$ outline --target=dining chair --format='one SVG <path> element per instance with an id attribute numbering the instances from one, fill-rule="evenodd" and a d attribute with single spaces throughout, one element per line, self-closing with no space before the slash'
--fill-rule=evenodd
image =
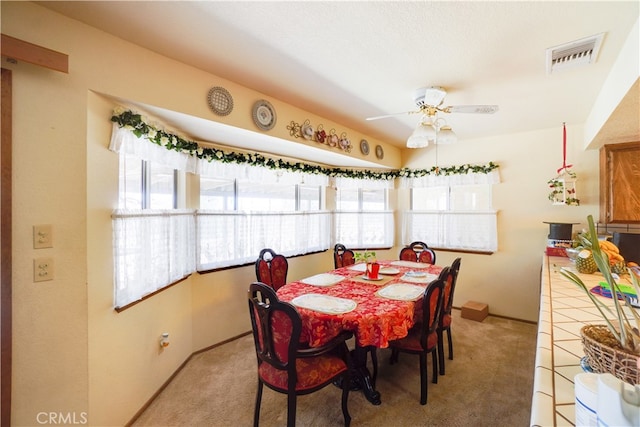
<path id="1" fill-rule="evenodd" d="M 261 250 L 258 258 L 255 263 L 256 277 L 257 281 L 267 284 L 274 288 L 274 290 L 278 290 L 281 286 L 285 285 L 288 271 L 288 261 L 282 254 L 276 254 L 271 248 L 266 248 Z"/>
<path id="2" fill-rule="evenodd" d="M 287 395 L 287 427 L 295 427 L 297 396 L 309 394 L 319 390 L 330 384 L 340 382 L 342 390 L 342 409 L 345 427 L 350 425 L 351 417 L 348 411 L 348 396 L 351 383 L 350 378 L 351 363 L 346 340 L 352 337 L 352 332 L 345 331 L 321 347 L 300 347 L 300 337 L 302 329 L 302 320 L 294 306 L 278 299 L 276 292 L 269 286 L 260 282 L 254 282 L 250 286 L 248 293 L 249 309 L 258 367 L 258 385 L 254 416 L 254 427 L 259 426 L 259 419 L 263 385 L 273 390 Z"/>
<path id="3" fill-rule="evenodd" d="M 355 254 L 353 250 L 349 250 L 342 244 L 336 244 L 334 247 L 334 265 L 335 269 L 355 264 Z"/>
<path id="4" fill-rule="evenodd" d="M 420 405 L 426 405 L 427 401 L 427 354 L 432 353 L 432 363 L 433 367 L 432 382 L 437 384 L 438 376 L 437 366 L 438 364 L 437 349 L 438 345 L 438 338 L 437 329 L 442 308 L 444 281 L 440 277 L 430 282 L 425 290 L 422 300 L 422 320 L 409 330 L 409 334 L 405 337 L 397 340 L 390 341 L 389 346 L 392 351 L 390 360 L 390 364 L 396 363 L 400 352 L 415 354 L 419 356 L 421 390 L 420 397 Z"/>
<path id="5" fill-rule="evenodd" d="M 427 244 L 423 242 L 419 241 L 414 241 L 409 245 L 401 249 L 399 256 L 400 261 L 401 260 L 419 262 L 423 263 L 436 264 L 436 256 L 435 251 L 429 248 Z"/>
<path id="6" fill-rule="evenodd" d="M 446 330 L 448 341 L 449 360 L 453 360 L 453 349 L 451 331 L 452 317 L 451 315 L 454 293 L 461 262 L 461 258 L 456 258 L 449 268 L 445 276 L 439 276 L 444 280 L 443 303 L 443 307 L 437 331 L 438 333 L 438 349 L 439 367 L 440 375 L 445 375 L 444 346 L 443 334 Z"/>

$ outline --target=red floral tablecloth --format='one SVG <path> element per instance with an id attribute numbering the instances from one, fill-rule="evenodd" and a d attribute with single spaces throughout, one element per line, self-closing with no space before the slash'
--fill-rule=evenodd
<path id="1" fill-rule="evenodd" d="M 344 275 L 345 279 L 331 286 L 318 286 L 306 284 L 301 281 L 292 282 L 277 290 L 280 300 L 291 302 L 296 297 L 310 293 L 328 295 L 353 300 L 358 304 L 354 310 L 343 314 L 328 314 L 306 308 L 296 307 L 302 319 L 303 327 L 301 340 L 313 347 L 321 346 L 344 330 L 353 331 L 360 346 L 374 346 L 386 349 L 389 341 L 405 337 L 413 325 L 416 305 L 416 301 L 406 301 L 394 300 L 378 296 L 376 292 L 385 286 L 401 282 L 404 274 L 409 271 L 422 271 L 437 276 L 443 268 L 432 264 L 425 268 L 417 268 L 413 266 L 393 265 L 399 261 L 381 261 L 381 267 L 397 268 L 400 272 L 389 279 L 378 282 L 362 280 L 363 272 L 355 270 L 350 266 L 331 271 L 330 274 Z"/>

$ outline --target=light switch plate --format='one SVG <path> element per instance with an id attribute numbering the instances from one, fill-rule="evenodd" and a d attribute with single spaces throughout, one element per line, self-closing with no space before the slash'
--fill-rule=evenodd
<path id="1" fill-rule="evenodd" d="M 52 225 L 48 224 L 43 225 L 33 225 L 33 245 L 34 249 L 49 248 L 53 247 Z"/>
<path id="2" fill-rule="evenodd" d="M 54 278 L 54 265 L 53 258 L 49 257 L 43 257 L 34 259 L 34 282 L 39 282 L 53 280 Z"/>

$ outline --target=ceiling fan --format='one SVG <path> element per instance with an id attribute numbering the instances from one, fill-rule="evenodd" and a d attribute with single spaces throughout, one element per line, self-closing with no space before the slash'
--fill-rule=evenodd
<path id="1" fill-rule="evenodd" d="M 450 113 L 470 113 L 491 114 L 497 112 L 499 108 L 497 105 L 469 105 L 447 106 L 441 106 L 447 93 L 442 87 L 432 86 L 417 89 L 414 93 L 414 101 L 419 110 L 371 117 L 366 118 L 367 121 L 371 121 L 404 114 L 414 114 L 421 113 L 430 117 L 436 116 L 437 112 Z"/>
<path id="2" fill-rule="evenodd" d="M 439 112 L 446 113 L 468 113 L 491 114 L 495 113 L 499 109 L 497 105 L 472 105 L 442 106 L 443 102 L 447 92 L 441 87 L 426 87 L 415 90 L 414 99 L 418 110 L 366 118 L 369 121 L 390 117 L 403 114 L 413 114 L 422 113 L 422 117 L 416 128 L 407 141 L 407 148 L 422 148 L 427 147 L 430 142 L 437 144 L 453 143 L 457 141 L 457 137 L 451 128 L 444 119 L 437 117 Z"/>

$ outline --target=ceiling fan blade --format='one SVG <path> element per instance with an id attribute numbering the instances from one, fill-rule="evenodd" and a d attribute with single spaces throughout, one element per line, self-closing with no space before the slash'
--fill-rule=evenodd
<path id="1" fill-rule="evenodd" d="M 370 117 L 369 117 L 364 120 L 371 121 L 386 118 L 402 115 L 407 115 L 419 113 L 422 111 L 408 111 L 406 112 L 396 113 L 378 116 Z"/>
<path id="2" fill-rule="evenodd" d="M 498 111 L 499 109 L 498 105 L 461 105 L 457 106 L 451 106 L 441 109 L 450 113 L 471 113 L 488 114 L 492 114 Z"/>

